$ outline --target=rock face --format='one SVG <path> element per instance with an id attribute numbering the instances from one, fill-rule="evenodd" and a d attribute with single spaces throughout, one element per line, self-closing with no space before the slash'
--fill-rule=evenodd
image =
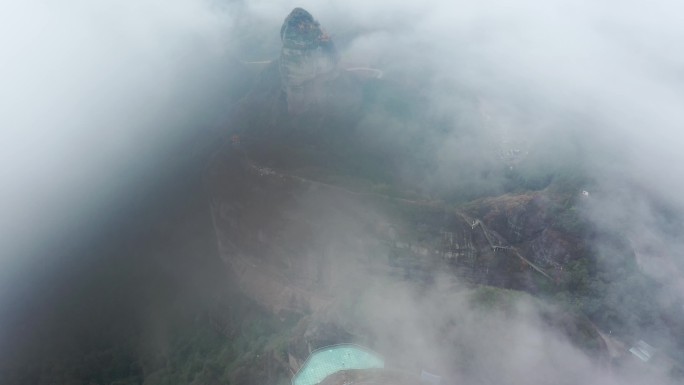
<path id="1" fill-rule="evenodd" d="M 325 96 L 326 86 L 337 74 L 338 54 L 332 41 L 309 12 L 301 8 L 295 8 L 288 16 L 283 23 L 280 34 L 283 45 L 279 65 L 283 89 L 286 94 L 289 113 L 301 113 L 307 110 Z"/>
<path id="2" fill-rule="evenodd" d="M 263 68 L 242 99 L 233 106 L 232 117 L 228 123 L 229 135 L 247 135 L 273 138 L 297 132 L 306 136 L 335 128 L 347 129 L 354 126 L 359 119 L 368 94 L 366 87 L 374 81 L 351 71 L 341 70 L 338 66 L 338 54 L 332 41 L 310 14 L 301 8 L 297 8 L 285 19 L 280 32 L 282 47 L 280 57 Z"/>
<path id="3" fill-rule="evenodd" d="M 476 202 L 470 210 L 461 210 L 435 202 L 413 201 L 351 191 L 344 188 L 259 165 L 239 149 L 227 149 L 215 162 L 210 180 L 212 211 L 221 257 L 231 272 L 231 277 L 246 295 L 283 320 L 292 314 L 303 317 L 290 335 L 283 360 L 294 374 L 313 350 L 338 343 L 354 342 L 373 347 L 373 334 L 357 317 L 367 310 L 363 299 L 374 286 L 390 282 L 408 283 L 414 287 L 441 287 L 447 304 L 449 291 L 464 284 L 481 284 L 534 291 L 540 283 L 553 286 L 563 273 L 561 267 L 572 254 L 568 238 L 547 224 L 550 205 L 544 196 L 514 195 Z M 359 377 L 363 382 L 381 384 L 411 384 L 410 378 L 402 382 L 384 372 L 371 377 Z M 353 379 L 340 374 L 327 379 L 324 383 L 334 385 L 346 383 Z M 536 225 L 541 231 L 526 233 L 522 224 Z M 528 207 L 529 215 L 523 215 L 521 207 Z M 561 318 L 558 328 L 566 326 Z"/>
<path id="4" fill-rule="evenodd" d="M 349 287 L 362 287 L 378 277 L 391 277 L 430 284 L 437 271 L 450 271 L 455 280 L 535 291 L 533 275 L 546 280 L 556 279 L 561 265 L 567 261 L 568 251 L 563 237 L 551 230 L 528 234 L 517 233 L 517 222 L 542 223 L 546 213 L 545 209 L 530 213 L 529 218 L 500 211 L 500 205 L 513 205 L 519 200 L 528 201 L 525 197 L 513 196 L 503 199 L 482 202 L 478 210 L 468 213 L 445 206 L 417 201 L 397 200 L 359 193 L 259 166 L 237 151 L 230 151 L 215 166 L 212 210 L 222 258 L 235 274 L 234 278 L 247 295 L 275 313 L 292 312 L 303 314 L 324 310 L 341 296 L 350 295 Z M 478 211 L 484 214 L 482 221 L 475 216 Z"/>

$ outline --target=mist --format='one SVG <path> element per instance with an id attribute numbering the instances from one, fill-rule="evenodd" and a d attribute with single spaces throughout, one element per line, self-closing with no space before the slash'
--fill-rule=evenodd
<path id="1" fill-rule="evenodd" d="M 168 151 L 197 134 L 196 130 L 216 124 L 217 110 L 230 94 L 224 90 L 207 88 L 217 77 L 222 85 L 230 87 L 231 77 L 216 73 L 228 64 L 230 20 L 200 3 L 177 1 L 163 5 L 154 1 L 132 4 L 113 2 L 94 4 L 83 1 L 70 1 L 57 5 L 39 1 L 3 4 L 2 21 L 2 83 L 1 100 L 3 204 L 2 235 L 4 272 L 21 256 L 36 254 L 41 248 L 66 243 L 73 233 L 79 233 L 77 243 L 90 236 L 89 232 L 122 209 L 124 202 L 143 194 L 145 182 L 161 176 L 159 161 L 168 161 Z"/>
<path id="2" fill-rule="evenodd" d="M 429 191 L 463 185 L 474 186 L 479 195 L 495 195 L 506 192 L 503 179 L 483 176 L 496 165 L 496 154 L 502 146 L 518 150 L 527 157 L 513 166 L 543 175 L 568 173 L 580 176 L 588 197 L 581 206 L 582 214 L 601 235 L 592 243 L 602 268 L 615 270 L 629 254 L 637 255 L 638 267 L 658 284 L 654 301 L 665 307 L 681 307 L 681 219 L 684 208 L 682 179 L 676 171 L 683 159 L 679 147 L 683 120 L 682 53 L 674 49 L 684 33 L 675 15 L 682 7 L 673 2 L 662 2 L 647 9 L 637 2 L 603 3 L 554 1 L 550 3 L 523 2 L 510 5 L 495 1 L 476 4 L 432 1 L 401 5 L 387 2 L 334 4 L 249 2 L 255 21 L 277 24 L 293 5 L 309 9 L 336 40 L 345 62 L 381 68 L 389 79 L 416 84 L 422 98 L 427 99 L 425 115 L 444 126 L 417 126 L 397 122 L 394 117 L 380 114 L 362 126 L 370 132 L 369 140 L 391 146 L 405 138 L 420 138 L 427 146 L 406 146 L 430 161 L 433 169 L 409 177 Z M 469 306 L 454 305 L 449 311 L 441 308 L 446 299 L 431 297 L 410 300 L 413 291 L 403 296 L 393 292 L 367 308 L 361 319 L 381 318 L 373 330 L 386 336 L 386 352 L 409 351 L 411 357 L 454 357 L 439 347 L 444 334 L 431 338 L 436 343 L 413 347 L 406 336 L 422 336 L 436 329 L 435 323 L 457 324 L 452 333 L 478 336 L 472 338 L 485 346 L 493 330 L 521 327 L 519 342 L 541 340 L 551 354 L 525 363 L 517 361 L 518 349 L 505 353 L 495 373 L 509 382 L 557 383 L 560 376 L 569 383 L 625 383 L 668 382 L 662 374 L 625 372 L 608 375 L 556 333 L 538 330 L 535 311 L 525 307 L 524 316 L 481 330 L 477 321 L 457 322 L 453 314 L 474 312 Z M 496 365 L 489 358 L 496 343 L 489 348 L 466 344 L 483 368 L 468 379 L 485 383 L 495 380 L 477 378 Z M 533 366 L 531 362 L 548 368 L 549 372 L 533 379 L 516 371 L 507 365 Z M 658 325 L 649 325 L 633 333 L 658 340 Z M 616 237 L 625 239 L 631 248 L 617 250 L 611 242 Z M 630 317 L 630 301 L 620 299 L 626 318 Z M 421 313 L 434 304 L 440 309 L 423 318 Z M 564 372 L 587 375 L 583 378 L 559 374 Z M 637 296 L 641 286 L 634 286 L 632 295 Z M 562 367 L 554 367 L 553 362 L 563 362 Z M 500 334 L 494 341 L 506 340 Z M 400 322 L 402 326 L 387 328 Z"/>
<path id="3" fill-rule="evenodd" d="M 599 235 L 591 246 L 605 266 L 612 266 L 633 253 L 641 271 L 658 282 L 656 304 L 682 307 L 684 256 L 684 174 L 678 170 L 684 162 L 682 127 L 684 123 L 684 51 L 678 49 L 684 39 L 683 5 L 671 0 L 646 5 L 636 1 L 521 1 L 511 4 L 497 0 L 470 2 L 431 0 L 401 4 L 389 1 L 291 1 L 147 0 L 132 2 L 70 0 L 59 4 L 32 0 L 0 5 L 0 175 L 2 179 L 0 234 L 0 317 L 4 318 L 38 289 L 83 261 L 73 257 L 80 246 L 124 233 L 121 217 L 134 218 L 138 209 L 176 190 L 195 183 L 187 164 L 203 165 L 207 159 L 191 157 L 224 136 L 236 104 L 253 79 L 243 62 L 273 60 L 280 54 L 279 30 L 285 16 L 296 6 L 309 10 L 336 42 L 344 67 L 362 66 L 382 69 L 384 79 L 418 89 L 420 119 L 406 121 L 384 112 L 369 113 L 359 124 L 369 144 L 381 148 L 410 148 L 400 179 L 433 199 L 446 199 L 444 191 L 465 189 L 463 201 L 509 193 L 504 176 L 489 171 L 505 166 L 547 181 L 562 173 L 577 175 L 589 195 L 580 206 L 582 216 Z M 512 312 L 498 318 L 468 303 L 469 289 L 460 288 L 452 297 L 439 280 L 427 293 L 400 280 L 378 283 L 358 317 L 383 351 L 411 351 L 443 370 L 450 368 L 448 341 L 472 352 L 472 366 L 449 374 L 469 383 L 492 383 L 488 369 L 512 383 L 556 383 L 559 376 L 569 383 L 669 383 L 664 373 L 609 373 L 555 331 L 541 325 L 539 310 L 526 299 L 516 300 Z M 524 370 L 541 364 L 546 370 L 531 378 Z M 501 339 L 518 348 L 498 355 Z M 612 247 L 617 237 L 631 246 L 630 250 Z M 513 151 L 516 160 L 498 159 Z M 641 335 L 658 335 L 652 330 L 640 330 Z M 400 320 L 393 329 L 382 327 Z"/>

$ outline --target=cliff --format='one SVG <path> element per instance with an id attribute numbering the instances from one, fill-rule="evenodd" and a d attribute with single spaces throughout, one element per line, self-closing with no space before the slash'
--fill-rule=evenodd
<path id="1" fill-rule="evenodd" d="M 301 113 L 307 110 L 325 97 L 327 83 L 333 80 L 337 73 L 338 56 L 333 42 L 310 13 L 301 8 L 295 8 L 286 18 L 281 28 L 282 49 L 279 62 L 279 68 L 282 81 L 282 86 L 287 98 L 288 110 L 293 113 Z"/>

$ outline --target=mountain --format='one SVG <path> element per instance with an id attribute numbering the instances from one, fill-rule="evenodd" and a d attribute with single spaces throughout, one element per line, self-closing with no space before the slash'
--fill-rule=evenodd
<path id="1" fill-rule="evenodd" d="M 645 321 L 653 324 L 653 333 L 647 337 L 674 353 L 679 348 L 665 341 L 674 329 L 663 324 L 669 310 L 653 308 L 647 299 L 653 287 L 638 269 L 620 270 L 619 275 L 599 263 L 600 251 L 595 248 L 597 239 L 611 239 L 628 267 L 635 260 L 626 237 L 597 230 L 581 214 L 591 206 L 590 195 L 582 190 L 593 182 L 576 170 L 538 170 L 523 151 L 502 148 L 499 138 L 485 140 L 490 149 L 469 159 L 485 165 L 476 179 L 492 182 L 479 185 L 468 183 L 472 177 L 434 184 L 431 148 L 450 135 L 478 135 L 489 123 L 476 96 L 464 95 L 461 107 L 477 117 L 459 132 L 444 132 L 440 121 L 426 112 L 429 101 L 422 99 L 419 86 L 395 80 L 363 77 L 341 68 L 332 42 L 309 13 L 298 7 L 286 18 L 281 29 L 282 51 L 280 58 L 265 69 L 252 90 L 241 100 L 227 129 L 227 137 L 238 138 L 215 155 L 209 174 L 212 214 L 222 260 L 243 293 L 276 316 L 300 318 L 299 325 L 289 333 L 287 368 L 295 372 L 313 350 L 332 344 L 352 341 L 367 344 L 386 352 L 395 365 L 418 369 L 431 365 L 447 375 L 456 375 L 450 367 L 421 361 L 405 351 L 410 344 L 400 342 L 403 331 L 375 323 L 381 316 L 362 306 L 380 286 L 399 285 L 455 303 L 467 297 L 478 303 L 491 295 L 495 308 L 513 306 L 519 293 L 531 294 L 531 306 L 542 319 L 542 329 L 550 328 L 605 367 L 631 360 L 626 348 L 637 336 Z M 629 306 L 613 299 L 641 289 Z M 432 320 L 437 324 L 448 323 L 454 315 L 448 311 Z M 448 355 L 460 355 L 445 343 L 433 348 Z M 636 287 L 601 283 L 632 280 Z M 383 332 L 392 335 L 392 343 L 382 339 Z M 477 312 L 468 305 L 463 310 Z"/>
<path id="2" fill-rule="evenodd" d="M 287 98 L 288 110 L 292 113 L 300 113 L 312 107 L 323 95 L 326 84 L 332 80 L 337 75 L 339 58 L 333 42 L 310 13 L 301 8 L 295 8 L 286 18 L 281 28 L 282 49 L 279 64 L 279 68 L 284 90 Z"/>
<path id="3" fill-rule="evenodd" d="M 212 132 L 169 156 L 169 180 L 124 215 L 128 221 L 113 227 L 130 229 L 85 251 L 90 262 L 44 290 L 39 298 L 16 312 L 2 339 L 18 348 L 0 364 L 0 382 L 10 384 L 287 384 L 314 351 L 337 343 L 355 343 L 376 350 L 385 360 L 385 369 L 339 370 L 320 383 L 416 384 L 437 374 L 447 383 L 584 383 L 609 373 L 660 371 L 681 379 L 684 319 L 681 308 L 656 301 L 658 284 L 643 271 L 631 234 L 603 229 L 588 220 L 596 184 L 578 163 L 557 167 L 537 156 L 561 147 L 556 143 L 535 144 L 533 138 L 500 135 L 484 98 L 469 89 L 455 90 L 448 100 L 458 119 L 448 120 L 434 107 L 441 102 L 424 93 L 429 77 L 402 78 L 383 68 L 346 67 L 333 40 L 309 12 L 297 7 L 282 21 L 280 55 L 251 79 L 245 62 L 234 61 L 243 79 L 232 98 L 228 98 L 219 134 Z M 629 349 L 633 349 L 650 360 L 647 365 Z"/>

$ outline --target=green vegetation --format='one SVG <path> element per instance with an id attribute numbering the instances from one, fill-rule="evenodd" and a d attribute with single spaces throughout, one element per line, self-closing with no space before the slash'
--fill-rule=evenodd
<path id="1" fill-rule="evenodd" d="M 188 325 L 182 326 L 175 330 L 169 347 L 163 355 L 147 362 L 144 368 L 146 375 L 145 385 L 175 384 L 179 382 L 191 384 L 227 384 L 258 381 L 272 383 L 288 379 L 286 367 L 274 368 L 272 361 L 287 363 L 286 347 L 292 330 L 296 324 L 297 317 L 292 316 L 282 320 L 266 312 L 245 298 L 235 297 L 230 302 L 231 310 L 227 319 L 219 320 L 208 318 L 199 319 Z"/>

